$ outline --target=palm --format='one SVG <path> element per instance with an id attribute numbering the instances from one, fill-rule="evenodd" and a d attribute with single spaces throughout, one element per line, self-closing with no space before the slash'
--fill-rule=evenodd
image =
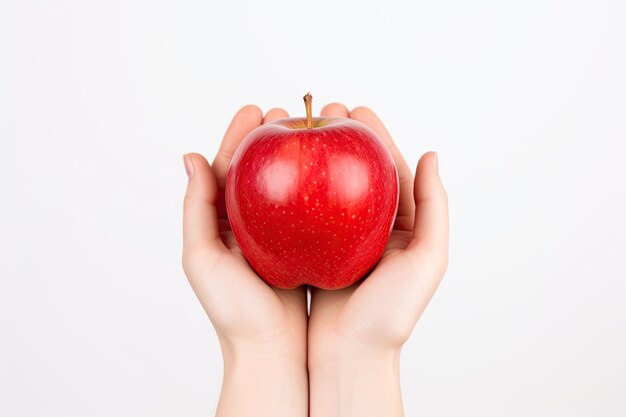
<path id="1" fill-rule="evenodd" d="M 312 353 L 323 357 L 327 355 L 324 351 L 325 346 L 335 346 L 354 342 L 383 347 L 389 344 L 401 343 L 408 337 L 417 317 L 425 307 L 429 297 L 423 299 L 421 304 L 414 304 L 414 295 L 418 288 L 407 291 L 407 285 L 417 273 L 404 251 L 412 235 L 404 230 L 393 229 L 385 253 L 375 268 L 364 281 L 342 290 L 336 291 L 313 290 L 312 312 L 309 321 L 309 336 L 311 341 L 320 341 L 320 345 L 312 348 Z"/>
<path id="2" fill-rule="evenodd" d="M 197 278 L 194 288 L 208 314 L 218 331 L 223 328 L 240 335 L 244 338 L 248 336 L 271 335 L 284 332 L 295 325 L 302 325 L 302 320 L 306 321 L 305 298 L 305 293 L 303 289 L 288 291 L 271 288 L 262 281 L 249 266 L 241 254 L 233 250 L 223 253 L 216 259 L 199 265 L 204 274 Z M 220 290 L 216 291 L 216 281 L 221 281 Z"/>

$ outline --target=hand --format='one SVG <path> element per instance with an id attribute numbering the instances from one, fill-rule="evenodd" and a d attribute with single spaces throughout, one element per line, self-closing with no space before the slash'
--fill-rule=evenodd
<path id="1" fill-rule="evenodd" d="M 283 109 L 272 109 L 264 116 L 257 106 L 245 106 L 234 117 L 225 135 L 212 167 L 200 154 L 187 154 L 184 158 L 189 181 L 184 203 L 183 230 L 183 267 L 191 285 L 217 332 L 224 358 L 224 382 L 217 414 L 231 416 L 290 416 L 307 415 L 308 386 L 306 370 L 307 322 L 306 289 L 282 290 L 270 287 L 255 274 L 242 255 L 232 233 L 225 209 L 223 189 L 230 160 L 242 139 L 253 129 L 263 123 L 288 116 Z"/>
<path id="2" fill-rule="evenodd" d="M 313 289 L 308 333 L 311 416 L 357 415 L 362 416 L 402 416 L 402 406 L 399 382 L 399 353 L 436 289 L 447 267 L 448 247 L 448 221 L 447 196 L 439 177 L 436 154 L 431 152 L 422 156 L 418 165 L 415 180 L 405 161 L 380 120 L 371 110 L 360 106 L 349 113 L 345 105 L 331 104 L 322 109 L 322 116 L 348 117 L 362 122 L 374 130 L 387 145 L 395 160 L 399 176 L 400 192 L 398 212 L 386 251 L 375 268 L 364 281 L 342 290 L 332 291 Z"/>

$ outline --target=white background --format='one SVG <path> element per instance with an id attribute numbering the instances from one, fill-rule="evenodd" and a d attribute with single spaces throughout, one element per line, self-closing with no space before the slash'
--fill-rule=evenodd
<path id="1" fill-rule="evenodd" d="M 626 416 L 626 24 L 626 3 L 620 0 L 434 1 L 237 1 L 0 1 L 0 416 L 206 416 L 214 412 L 221 381 L 221 358 L 216 337 L 180 268 L 181 201 L 186 183 L 181 154 L 195 150 L 212 158 L 233 113 L 245 103 L 284 107 L 293 115 L 303 115 L 302 94 L 311 90 L 317 110 L 330 100 L 373 107 L 384 120 L 412 167 L 424 151 L 437 149 L 442 176 L 450 194 L 451 254 L 449 272 L 402 354 L 402 382 L 407 416 Z"/>

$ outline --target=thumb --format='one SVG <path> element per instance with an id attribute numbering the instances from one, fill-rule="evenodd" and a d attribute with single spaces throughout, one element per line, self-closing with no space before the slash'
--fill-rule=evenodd
<path id="1" fill-rule="evenodd" d="M 448 213 L 448 200 L 446 192 L 439 176 L 437 154 L 433 152 L 428 152 L 421 157 L 417 167 L 414 188 L 414 194 L 416 209 L 414 227 L 412 239 L 406 250 L 411 254 L 423 256 L 429 268 L 433 267 L 436 272 L 437 280 L 441 278 L 447 267 L 448 257 L 449 224 Z"/>
<path id="2" fill-rule="evenodd" d="M 215 177 L 211 168 L 207 161 L 202 155 L 193 153 L 184 155 L 183 159 L 189 180 L 184 200 L 183 221 L 183 258 L 193 253 L 223 249 L 223 245 L 220 239 L 216 206 L 217 192 L 217 186 Z"/>

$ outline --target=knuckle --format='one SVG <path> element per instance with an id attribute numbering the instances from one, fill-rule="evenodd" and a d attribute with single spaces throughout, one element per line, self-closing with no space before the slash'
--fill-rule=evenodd
<path id="1" fill-rule="evenodd" d="M 220 158 L 224 160 L 228 160 L 232 159 L 233 155 L 234 155 L 234 151 L 229 149 L 221 148 L 218 150 L 217 157 Z"/>
<path id="2" fill-rule="evenodd" d="M 184 247 L 182 254 L 181 261 L 183 269 L 188 278 L 190 278 L 198 272 L 206 269 L 206 265 L 214 265 L 219 257 L 218 254 L 208 248 L 201 246 L 195 246 L 193 247 Z"/>
<path id="3" fill-rule="evenodd" d="M 185 211 L 191 209 L 198 203 L 198 200 L 194 195 L 190 194 L 186 194 L 183 200 L 183 208 Z"/>
<path id="4" fill-rule="evenodd" d="M 182 253 L 182 266 L 186 273 L 189 273 L 193 271 L 198 263 L 198 262 L 203 256 L 202 254 L 204 251 L 196 247 L 192 247 L 184 246 Z"/>
<path id="5" fill-rule="evenodd" d="M 183 249 L 181 260 L 182 266 L 185 273 L 188 276 L 192 273 L 194 261 L 193 263 L 193 257 L 188 249 Z"/>

